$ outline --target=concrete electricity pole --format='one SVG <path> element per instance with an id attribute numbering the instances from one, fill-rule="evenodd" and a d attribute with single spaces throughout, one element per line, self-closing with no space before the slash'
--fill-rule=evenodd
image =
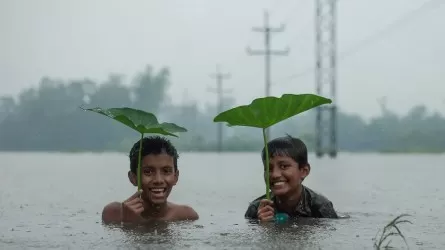
<path id="1" fill-rule="evenodd" d="M 271 50 L 270 40 L 271 36 L 271 32 L 283 32 L 285 28 L 283 24 L 278 28 L 274 28 L 269 26 L 269 15 L 266 10 L 264 13 L 264 22 L 263 27 L 253 27 L 252 30 L 256 32 L 264 32 L 264 51 L 250 49 L 250 47 L 247 47 L 247 53 L 250 55 L 264 55 L 265 63 L 265 96 L 270 96 L 271 94 L 270 85 L 271 87 L 271 71 L 270 67 L 271 63 L 270 63 L 272 55 L 281 56 L 287 56 L 289 52 L 289 47 L 284 50 Z M 270 138 L 270 129 L 267 129 L 266 134 L 269 140 Z"/>
<path id="2" fill-rule="evenodd" d="M 215 73 L 210 75 L 210 77 L 216 79 L 216 89 L 211 89 L 209 90 L 217 94 L 218 112 L 220 114 L 223 110 L 224 105 L 223 101 L 224 99 L 222 94 L 230 92 L 230 90 L 224 90 L 222 84 L 223 84 L 223 80 L 228 79 L 231 77 L 230 73 L 222 73 L 221 74 L 219 65 L 216 66 L 216 71 Z M 223 125 L 222 123 L 218 123 L 217 141 L 218 145 L 218 152 L 222 152 L 223 131 Z"/>

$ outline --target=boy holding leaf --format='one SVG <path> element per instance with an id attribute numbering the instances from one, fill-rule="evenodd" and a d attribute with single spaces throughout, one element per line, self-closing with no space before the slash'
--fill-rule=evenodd
<path id="1" fill-rule="evenodd" d="M 322 195 L 315 192 L 302 184 L 303 180 L 310 174 L 310 165 L 308 162 L 307 149 L 305 144 L 301 140 L 289 136 L 275 139 L 268 143 L 268 147 L 270 162 L 269 170 L 270 178 L 271 200 L 265 199 L 266 195 L 262 196 L 251 202 L 244 216 L 249 219 L 257 219 L 261 221 L 272 221 L 276 213 L 286 213 L 290 218 L 297 217 L 339 218 L 333 206 L 332 202 Z M 263 148 L 262 155 L 263 165 L 265 165 L 265 151 Z"/>
<path id="2" fill-rule="evenodd" d="M 157 136 L 142 139 L 141 181 L 142 189 L 131 196 L 123 202 L 113 202 L 105 206 L 102 213 L 102 219 L 104 223 L 140 223 L 147 222 L 151 220 L 175 221 L 184 220 L 197 220 L 199 217 L 193 208 L 186 205 L 179 205 L 166 201 L 173 187 L 177 183 L 179 175 L 177 161 L 179 157 L 175 147 L 167 139 Z M 134 144 L 129 154 L 130 162 L 130 170 L 128 173 L 128 178 L 133 185 L 137 188 L 137 171 L 140 140 Z"/>

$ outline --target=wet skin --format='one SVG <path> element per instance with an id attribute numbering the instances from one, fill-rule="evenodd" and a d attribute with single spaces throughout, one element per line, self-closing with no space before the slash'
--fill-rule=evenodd
<path id="1" fill-rule="evenodd" d="M 123 202 L 112 202 L 104 207 L 102 215 L 102 219 L 105 224 L 114 223 L 142 223 L 154 220 L 170 221 L 189 220 L 197 220 L 199 217 L 195 210 L 189 206 L 176 204 L 166 201 L 173 187 L 178 183 L 179 171 L 174 169 L 174 159 L 167 154 L 163 153 L 157 155 L 151 154 L 142 158 L 141 167 L 141 191 L 135 193 Z M 129 170 L 128 177 L 131 183 L 137 187 L 137 175 Z"/>
<path id="2" fill-rule="evenodd" d="M 269 169 L 270 185 L 271 192 L 276 196 L 280 210 L 291 213 L 300 200 L 302 189 L 302 182 L 305 177 L 307 177 L 310 172 L 310 166 L 301 166 L 291 158 L 286 156 L 275 156 L 270 159 Z M 258 211 L 258 217 L 260 221 L 272 221 L 274 217 L 274 205 L 272 201 L 266 199 L 262 199 Z"/>

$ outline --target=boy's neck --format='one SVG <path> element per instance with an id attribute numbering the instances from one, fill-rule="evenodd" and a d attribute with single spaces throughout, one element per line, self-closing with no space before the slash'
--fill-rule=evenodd
<path id="1" fill-rule="evenodd" d="M 303 186 L 299 185 L 296 191 L 291 193 L 290 195 L 281 197 L 276 197 L 277 201 L 278 208 L 283 211 L 290 214 L 294 212 L 297 206 L 300 201 L 302 196 Z"/>

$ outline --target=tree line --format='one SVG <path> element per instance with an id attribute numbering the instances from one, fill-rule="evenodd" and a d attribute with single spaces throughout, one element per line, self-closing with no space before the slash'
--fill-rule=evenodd
<path id="1" fill-rule="evenodd" d="M 216 112 L 216 105 L 209 105 L 203 110 L 198 108 L 197 102 L 174 104 L 166 92 L 171 86 L 169 68 L 155 69 L 148 66 L 132 78 L 130 84 L 124 84 L 124 76 L 112 73 L 104 82 L 96 82 L 88 78 L 68 81 L 43 77 L 37 87 L 25 89 L 16 97 L 0 96 L 0 151 L 7 151 L 128 151 L 138 137 L 133 131 L 118 123 L 89 112 L 82 111 L 79 107 L 131 107 L 145 110 L 156 114 L 160 121 L 171 121 L 185 127 L 190 131 L 171 140 L 183 151 L 215 151 L 217 146 L 216 140 L 217 124 L 212 122 Z M 445 152 L 445 118 L 437 113 L 429 113 L 425 105 L 414 106 L 405 116 L 399 116 L 386 108 L 382 109 L 382 115 L 367 122 L 357 114 L 348 114 L 340 111 L 338 115 L 338 142 L 340 151 L 399 152 Z M 302 138 L 312 151 L 315 137 L 315 112 L 309 111 L 304 114 L 274 126 L 272 130 L 273 137 L 289 134 Z M 236 127 L 224 129 L 224 151 L 256 151 L 261 149 L 262 143 L 261 131 L 249 128 Z M 227 109 L 235 106 L 235 99 L 226 98 L 224 108 Z"/>

